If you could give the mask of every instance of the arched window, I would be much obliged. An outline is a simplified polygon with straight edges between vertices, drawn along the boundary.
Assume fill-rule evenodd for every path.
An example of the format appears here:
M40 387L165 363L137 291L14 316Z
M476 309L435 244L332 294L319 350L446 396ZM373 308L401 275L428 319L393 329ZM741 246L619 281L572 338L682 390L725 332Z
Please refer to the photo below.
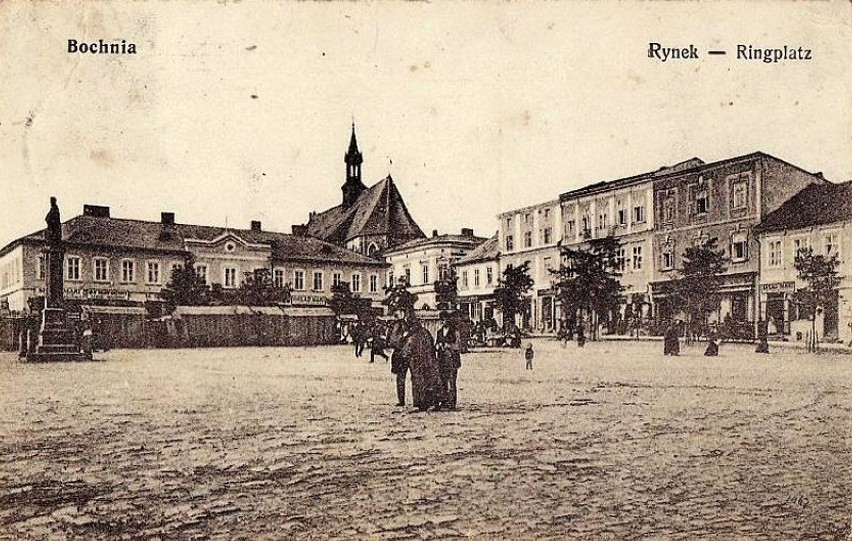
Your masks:
M367 254L370 256L374 255L379 250L378 246L374 243L370 243L368 247Z

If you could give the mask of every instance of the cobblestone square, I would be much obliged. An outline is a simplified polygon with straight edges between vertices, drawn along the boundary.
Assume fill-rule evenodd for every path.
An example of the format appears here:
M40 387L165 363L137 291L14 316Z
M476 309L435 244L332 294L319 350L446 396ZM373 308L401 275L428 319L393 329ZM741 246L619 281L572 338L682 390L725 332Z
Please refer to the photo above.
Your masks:
M398 406L388 363L354 358L350 347L168 350L115 350L101 355L105 363L20 364L11 353L0 356L0 538L7 539L780 539L849 539L852 510L852 391L849 355L782 352L754 355L752 346L724 345L719 358L704 358L702 345L686 347L681 358L662 357L660 343L589 343L585 349L535 339L535 369L527 371L520 350L465 354L459 377L459 412L416 413Z

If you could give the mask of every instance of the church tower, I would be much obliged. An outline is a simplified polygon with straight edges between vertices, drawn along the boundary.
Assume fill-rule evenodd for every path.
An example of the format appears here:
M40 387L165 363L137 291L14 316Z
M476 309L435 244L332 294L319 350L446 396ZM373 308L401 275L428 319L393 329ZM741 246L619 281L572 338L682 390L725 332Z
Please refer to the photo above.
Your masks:
M346 166L346 180L341 188L343 193L343 207L348 208L352 206L366 187L361 180L361 165L363 161L362 154L358 149L354 121L353 124L349 148L344 158Z

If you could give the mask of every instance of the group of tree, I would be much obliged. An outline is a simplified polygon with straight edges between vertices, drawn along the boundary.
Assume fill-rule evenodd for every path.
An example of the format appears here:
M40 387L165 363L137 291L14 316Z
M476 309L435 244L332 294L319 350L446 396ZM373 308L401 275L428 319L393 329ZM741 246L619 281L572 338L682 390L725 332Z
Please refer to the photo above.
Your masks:
M837 253L831 255L815 254L812 249L808 247L797 252L794 262L794 266L798 273L798 277L807 284L805 288L796 291L796 301L800 308L812 321L812 339L815 344L817 340L817 333L816 322L818 311L837 302L837 289L840 283L838 275L838 269L840 262Z
M356 315L362 318L366 316L369 311L371 304L371 300L354 295L351 290L348 282L341 282L331 287L332 296L329 300L328 305L337 316L346 315Z
M720 307L720 290L723 280L722 275L726 272L728 260L723 249L718 249L718 237L712 237L688 247L682 255L682 266L679 270L679 276L672 280L668 291L671 305L675 312L684 314L689 335L698 334L707 327L709 316Z
M436 298L436 309L443 310L453 311L458 309L458 298L457 275L455 271L450 268L440 276L438 280L434 282Z
M503 315L503 323L504 331L508 331L510 326L514 324L517 314L523 314L527 307L526 293L533 287L534 282L529 273L531 263L527 261L520 265L507 265L493 293L496 307Z
M289 303L291 296L289 284L281 286L275 284L270 270L264 267L245 274L238 288L223 288L221 284L215 282L211 287L196 271L193 257L188 257L182 266L173 268L169 282L160 290L160 295L166 307L166 312L170 313L178 306L207 306L228 305L273 306Z
M619 280L622 276L619 261L620 244L612 235L604 238L590 240L586 249L566 247L562 247L560 268L550 271L556 278L555 288L558 301L561 303L564 319L569 321L586 319L590 322L589 337L595 340L599 322L606 322L611 328L618 315L624 289Z
M590 240L585 248L562 247L560 268L550 271L555 279L554 288L565 319L587 318L591 325L590 337L594 338L599 323L604 322L611 326L619 314L625 288L621 283L620 243L613 236ZM670 281L666 290L674 313L684 314L689 328L698 329L706 326L709 316L720 307L720 291L728 261L724 251L718 248L718 238L713 237L687 248L682 255L682 263L677 276ZM290 285L276 286L269 269L259 269L246 274L238 288L226 289L217 284L210 286L196 272L191 256L183 266L174 268L169 281L160 293L169 313L178 305L235 305L270 306L289 303ZM794 265L799 279L806 284L796 292L795 301L812 322L815 335L818 310L837 301L838 273L839 260L836 253L830 256L815 253L808 248L797 252ZM495 306L503 314L504 330L528 308L527 294L535 284L530 273L530 262L506 267L494 291ZM362 314L369 306L369 300L353 295L347 282L333 286L329 305L336 314ZM457 276L450 271L435 283L436 300L440 309L455 310L458 305ZM408 291L407 284L402 280L386 288L385 304L392 311L398 308L415 307L416 296Z

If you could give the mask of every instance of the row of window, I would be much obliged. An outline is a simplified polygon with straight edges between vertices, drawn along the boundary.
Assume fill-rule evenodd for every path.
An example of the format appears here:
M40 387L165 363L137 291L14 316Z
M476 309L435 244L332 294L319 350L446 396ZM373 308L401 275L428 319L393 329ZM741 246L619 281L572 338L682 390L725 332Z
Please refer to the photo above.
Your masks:
M472 275L472 283L474 288L480 287L483 277L480 269L476 268L471 272L467 270L461 271L460 288L461 289L465 290L470 288L471 280L471 273ZM486 266L484 276L485 285L489 286L494 284L494 269L490 266Z
M641 271L643 267L643 247L640 245L636 245L628 252L627 248L623 247L619 249L617 259L617 267L620 272L626 272L632 269L633 272Z
M164 276L161 262L154 260L145 261L144 272L144 282L149 285L162 285L170 279L170 275ZM92 260L92 277L94 282L108 283L110 279L109 259L95 256ZM82 281L82 258L78 256L68 256L65 261L65 279L69 281ZM125 259L120 262L119 278L121 283L128 284L137 282L137 271L136 260ZM224 288L236 288L240 285L239 269L235 266L224 266L222 270L222 283ZM306 291L308 272L298 269L293 272L293 290ZM321 271L313 271L311 275L311 290L318 291L325 291L325 273ZM276 287L284 287L287 283L284 269L276 268L273 272L273 282ZM351 273L350 289L354 292L362 292L362 273ZM194 268L197 276L209 285L208 266L204 264L195 264ZM379 275L370 274L366 285L370 293L377 293L379 289ZM36 274L37 279L42 279L45 271L45 259L40 256ZM336 286L343 282L343 272L332 272L332 284ZM178 263L171 263L170 270L182 266Z
M784 239L768 240L767 260L766 262L768 267L782 267L784 264ZM822 252L825 256L830 257L836 254L840 257L840 241L838 233L828 233L823 236ZM796 255L801 251L811 249L809 237L800 237L792 239L791 262L795 260Z
M110 270L109 259L95 256L92 260L92 278L94 282L108 283L110 279ZM168 278L164 279L160 260L145 261L144 272L145 283L153 285L163 284ZM68 256L65 260L65 279L71 281L82 281L82 258L78 256ZM137 279L137 270L136 261L131 259L123 259L120 263L119 279L121 283L135 283ZM40 255L36 271L36 279L42 279L45 273L46 262L44 257ZM172 263L169 268L172 269L180 267L180 263Z
M527 224L531 224L533 221L533 216L532 211L528 211L523 214L523 223ZM546 220L550 218L550 208L546 208L540 209L537 211L544 216L542 217ZM513 221L512 216L506 217L506 225L507 229L511 228Z
M325 275L324 271L313 271L311 275L311 291L325 291ZM308 275L304 270L294 270L292 288L297 291L302 291L306 290L306 279ZM361 273L356 272L351 274L349 284L350 290L355 293L362 293L364 286ZM371 293L375 293L379 292L379 276L375 274L368 275L367 290ZM275 269L274 274L274 282L277 287L282 287L286 284L285 271L282 269ZM344 281L342 272L332 272L332 286L336 287L342 284Z
M553 241L553 234L552 229L549 225L548 227L542 228L539 232L539 238L542 245L550 245ZM523 236L523 248L533 248L533 238L532 231L526 231ZM510 251L514 249L514 235L506 235L505 240L506 250Z
M751 173L742 173L728 177L730 198L729 207L732 212L748 209L748 189ZM700 218L707 215L711 209L710 192L703 178L699 178L698 183L689 187L689 211L691 216ZM677 218L677 189L673 188L662 193L661 212L660 219L662 223L673 223Z
M427 285L431 284L430 279L432 278L429 263L420 263L420 271L421 285ZM447 261L438 262L438 280L442 280L448 277L451 271L451 263ZM409 285L415 285L412 281L412 273L410 265L404 265L402 271L402 275L405 279L405 283ZM394 285L394 276L391 270L387 277L388 286Z
M575 219L569 219L566 223L565 232L567 237L571 238L576 235L581 235L585 238L591 238L593 227L593 216L586 211L583 215L580 222L580 228L578 231ZM635 205L630 216L633 224L643 224L647 221L646 208L644 205ZM605 211L598 214L597 219L594 223L594 229L599 232L610 229L609 217L609 213ZM615 226L620 227L628 227L628 214L627 209L618 209ZM601 236L605 236L609 232L604 232Z
M730 261L736 263L746 261L749 255L748 244L748 237L746 233L736 233L731 236L730 251ZM662 271L675 269L678 256L677 247L672 241L663 243L661 249L659 266ZM700 245L710 238L706 236L696 237L693 241L693 245Z

